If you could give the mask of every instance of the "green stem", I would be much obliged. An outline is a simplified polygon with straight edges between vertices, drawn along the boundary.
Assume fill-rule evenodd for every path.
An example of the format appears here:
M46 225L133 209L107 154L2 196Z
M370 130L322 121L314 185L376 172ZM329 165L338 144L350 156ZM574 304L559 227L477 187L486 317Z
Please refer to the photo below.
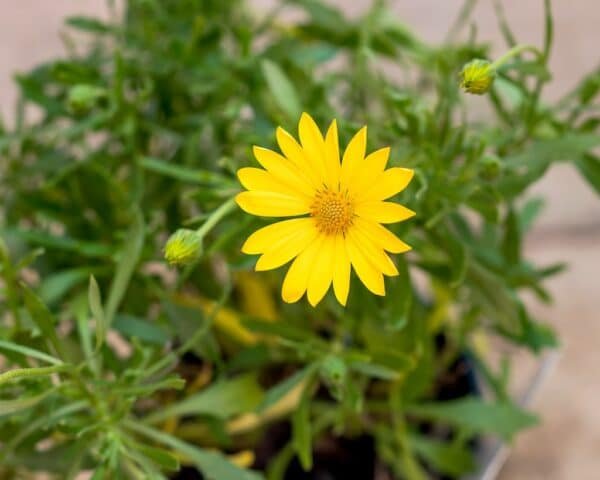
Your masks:
M202 238L225 216L232 211L235 206L235 201L234 196L224 203L212 213L206 221L201 227L197 229L197 234Z
M0 384L16 379L43 376L72 369L70 365L61 364L48 367L24 368L18 368L6 371L0 375Z
M519 55L524 52L529 51L533 53L540 59L544 58L543 53L539 49L534 46L530 45L517 45L511 49L491 64L491 69L497 70L505 64L506 62L514 57Z

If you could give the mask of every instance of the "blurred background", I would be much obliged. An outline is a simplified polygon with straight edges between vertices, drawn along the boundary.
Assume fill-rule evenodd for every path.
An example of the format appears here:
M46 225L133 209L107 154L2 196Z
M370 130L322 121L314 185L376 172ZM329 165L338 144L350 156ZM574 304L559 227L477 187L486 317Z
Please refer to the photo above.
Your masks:
M563 164L551 170L530 194L548 197L546 208L527 243L529 258L546 264L561 260L569 264L568 270L551 281L549 286L556 299L552 306L533 305L533 312L552 323L559 332L562 342L562 352L557 365L536 396L533 407L544 418L541 424L518 437L500 476L501 480L565 480L598 478L600 467L600 374L596 369L600 363L600 284L598 277L600 262L600 203L579 177L568 165ZM105 0L3 0L0 27L0 112L5 120L10 121L16 98L13 75L64 51L60 35L63 17L71 15L93 15L104 17L108 15ZM598 50L600 7L598 0L554 0L555 40L550 64L553 79L545 92L546 98L558 98L573 87L580 75L597 67L600 60ZM389 3L400 19L428 41L434 43L442 42L447 31L462 7L463 0L390 0ZM508 22L521 43L540 44L543 25L542 0L503 0ZM480 0L475 8L474 17L479 39L490 42L495 57L505 51L491 0ZM355 16L365 9L371 0L330 0L346 11L348 16ZM525 357L514 365L524 372L517 376L516 389L522 388L535 364ZM277 0L252 0L259 13ZM472 108L481 108L486 101L476 98Z

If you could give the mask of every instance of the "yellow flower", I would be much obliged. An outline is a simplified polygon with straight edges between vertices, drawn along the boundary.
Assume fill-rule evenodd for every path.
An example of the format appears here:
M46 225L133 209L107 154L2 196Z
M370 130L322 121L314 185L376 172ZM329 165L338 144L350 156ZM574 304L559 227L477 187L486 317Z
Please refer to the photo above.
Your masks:
M488 60L475 59L466 64L463 68L460 74L461 78L461 83L460 85L463 90L471 94L482 95L489 91L495 78L495 68Z
M367 127L361 128L349 142L340 164L337 124L333 120L324 138L312 117L304 112L299 123L300 144L280 126L275 134L283 155L261 147L254 146L254 155L263 168L241 168L238 172L239 181L248 190L237 195L236 200L239 206L248 213L269 217L299 217L275 223L255 231L244 243L242 251L247 254L262 254L255 265L258 272L280 267L293 259L282 286L282 299L289 303L298 301L306 292L310 304L314 306L323 298L332 283L335 296L342 305L346 304L349 289L351 265L364 285L374 294L385 295L384 275L393 276L399 273L386 252L399 253L409 251L410 247L381 225L403 221L413 216L414 212L399 204L385 201L405 188L413 177L413 170L398 167L385 169L390 149L386 147L366 155Z

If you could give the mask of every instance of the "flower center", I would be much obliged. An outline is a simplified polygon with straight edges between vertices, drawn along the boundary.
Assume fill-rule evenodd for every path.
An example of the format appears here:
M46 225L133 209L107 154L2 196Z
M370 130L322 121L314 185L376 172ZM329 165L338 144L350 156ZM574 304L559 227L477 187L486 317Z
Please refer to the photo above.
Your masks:
M326 189L317 192L310 209L310 214L315 220L318 230L328 235L345 234L348 229L352 224L354 216L354 206L352 201L346 192L339 192Z

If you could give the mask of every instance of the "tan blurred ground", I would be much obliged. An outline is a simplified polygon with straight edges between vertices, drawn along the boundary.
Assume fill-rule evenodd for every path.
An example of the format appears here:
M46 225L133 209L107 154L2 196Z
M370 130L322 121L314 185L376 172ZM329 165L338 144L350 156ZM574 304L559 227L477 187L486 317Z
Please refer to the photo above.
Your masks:
M535 407L544 416L544 424L520 436L501 476L501 480L592 480L600 477L600 372L595 369L600 367L600 289L598 279L600 263L600 202L568 166L560 166L551 172L534 191L549 196L549 205L537 229L528 241L527 250L534 259L547 264L558 259L570 262L570 270L550 284L557 300L552 307L536 310L554 323L563 337L564 354L555 372L545 385ZM107 15L104 0L0 0L0 112L9 119L15 99L15 90L11 79L14 71L22 71L61 51L61 20L65 15L82 14ZM574 84L579 76L597 66L600 17L600 2L596 0L555 0L555 44L551 64L554 80L547 93L550 98L557 98ZM391 0L395 13L430 41L439 43L462 4L462 0ZM504 0L510 24L521 42L540 44L542 31L542 0ZM503 49L490 0L481 0L477 6L475 16L480 38L492 43L495 53L501 53ZM335 0L352 15L364 9L370 0ZM262 6L272 4L274 0L254 0Z

